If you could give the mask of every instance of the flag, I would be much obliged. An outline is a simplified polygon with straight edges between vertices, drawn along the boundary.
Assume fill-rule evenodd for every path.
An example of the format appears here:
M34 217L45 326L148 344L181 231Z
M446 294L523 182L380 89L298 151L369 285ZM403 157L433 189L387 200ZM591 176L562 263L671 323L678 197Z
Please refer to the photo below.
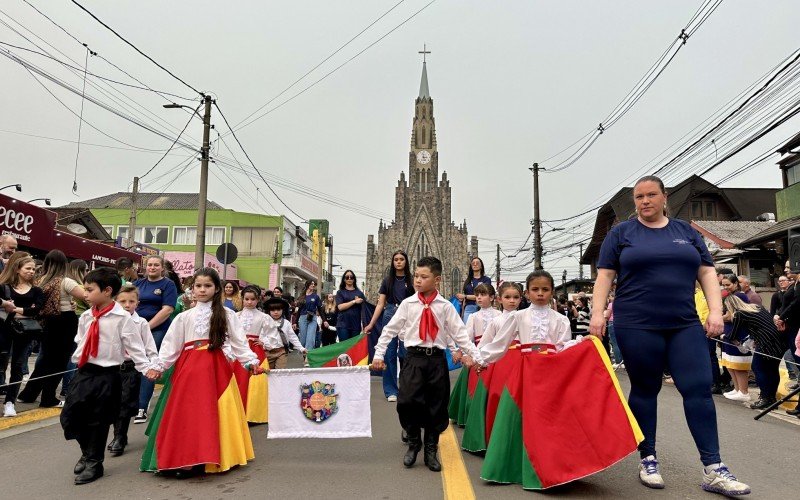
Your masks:
M500 483L520 483L526 489L544 489L585 477L610 467L634 451L643 439L642 433L623 396L607 355L599 339L590 336L576 346L556 354L523 353L502 392L481 474L482 479Z
M273 370L269 372L269 421L268 439L289 438L336 438L371 437L370 382L369 370L363 367L348 367L291 369Z
M357 336L347 340L311 350L307 352L307 359L311 367L363 366L368 365L368 351L367 336L362 333Z

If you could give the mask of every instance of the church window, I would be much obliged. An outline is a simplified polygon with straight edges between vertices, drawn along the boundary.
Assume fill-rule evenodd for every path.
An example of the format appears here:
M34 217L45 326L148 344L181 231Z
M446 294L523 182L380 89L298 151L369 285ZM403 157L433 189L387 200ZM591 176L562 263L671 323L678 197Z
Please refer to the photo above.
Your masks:
M460 276L460 272L458 268L454 268L452 272L452 280L451 287L452 289L451 294L454 295L461 292L460 287L461 280Z
M423 124L422 131L422 145L424 148L427 144L427 137L426 132L426 128Z

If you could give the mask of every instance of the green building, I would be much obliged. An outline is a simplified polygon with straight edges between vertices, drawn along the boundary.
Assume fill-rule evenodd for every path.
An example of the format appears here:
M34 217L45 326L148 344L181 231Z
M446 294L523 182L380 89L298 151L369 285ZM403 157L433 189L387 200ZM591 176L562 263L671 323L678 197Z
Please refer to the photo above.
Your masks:
M235 262L238 279L270 288L280 285L287 289L286 293L295 293L306 279L319 279L319 266L313 262L307 232L281 215L262 215L227 209L209 200L207 206L205 252L213 256L221 243L231 242L238 248L238 257ZM198 193L137 193L137 205L135 242L155 247L169 256L177 252L194 253L197 233L197 221ZM79 208L89 210L113 238L124 243L128 237L131 208L131 193L119 192L110 195L70 204L65 208Z

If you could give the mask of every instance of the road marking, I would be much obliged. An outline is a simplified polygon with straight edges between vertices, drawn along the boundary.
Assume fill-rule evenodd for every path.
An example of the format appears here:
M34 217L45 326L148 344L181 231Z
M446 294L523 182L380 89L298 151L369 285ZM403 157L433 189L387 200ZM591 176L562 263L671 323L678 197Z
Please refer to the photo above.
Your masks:
M3 418L0 422L0 431L14 427L39 421L59 415L62 410L59 408L39 408L22 412L18 416L14 417Z
M440 437L440 448L439 448L443 469L442 473L443 491L445 500L474 500L475 496L473 488L454 432L452 426L448 426L444 433Z

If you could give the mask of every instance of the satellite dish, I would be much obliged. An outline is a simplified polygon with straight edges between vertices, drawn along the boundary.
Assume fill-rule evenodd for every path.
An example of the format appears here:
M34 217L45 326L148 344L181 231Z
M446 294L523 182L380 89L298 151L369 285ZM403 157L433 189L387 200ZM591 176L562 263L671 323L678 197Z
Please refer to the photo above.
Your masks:
M84 234L88 232L87 228L80 224L76 223L71 223L66 226L66 227L69 231L75 234Z

